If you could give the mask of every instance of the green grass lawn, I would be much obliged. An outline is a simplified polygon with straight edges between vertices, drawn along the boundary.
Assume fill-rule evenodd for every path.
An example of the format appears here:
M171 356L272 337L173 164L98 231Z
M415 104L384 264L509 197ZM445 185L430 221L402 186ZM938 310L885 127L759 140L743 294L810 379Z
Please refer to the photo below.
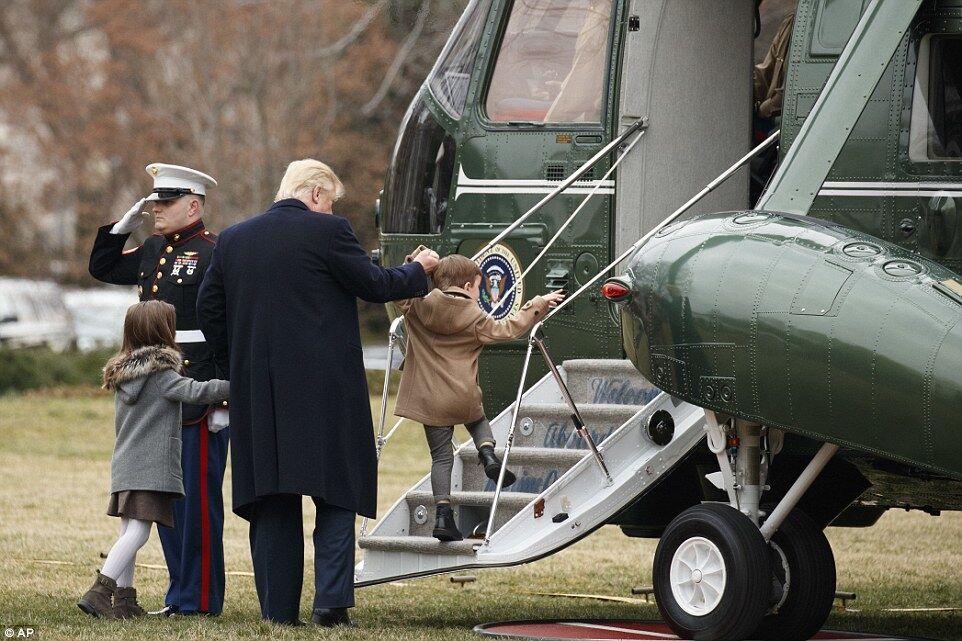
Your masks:
M474 572L479 581L462 588L450 583L448 577L435 577L359 590L353 616L360 627L354 630L284 629L261 623L251 573L246 523L233 515L227 516L225 543L228 575L225 613L221 618L120 621L92 620L74 606L101 562L97 555L113 543L119 520L105 516L113 426L111 397L92 393L38 393L0 398L0 551L3 569L0 584L0 627L17 624L38 625L42 639L226 639L230 638L473 639L472 626L495 620L554 617L658 618L655 606L542 596L538 592L591 594L628 597L631 586L649 585L655 541L625 538L617 528L607 527L561 553L525 567ZM893 612L895 608L962 608L962 514L950 513L937 518L917 513L889 512L871 529L830 529L828 533L838 561L838 588L858 593L853 612L835 612L827 624L831 628L962 641L962 612ZM429 459L420 426L405 423L387 448L382 463L379 504L382 511L429 469ZM159 543L155 535L139 557L135 583L145 607L161 607L167 577ZM302 602L302 617L309 617L312 577L307 574ZM313 509L304 509L308 552ZM371 402L376 417L379 398Z

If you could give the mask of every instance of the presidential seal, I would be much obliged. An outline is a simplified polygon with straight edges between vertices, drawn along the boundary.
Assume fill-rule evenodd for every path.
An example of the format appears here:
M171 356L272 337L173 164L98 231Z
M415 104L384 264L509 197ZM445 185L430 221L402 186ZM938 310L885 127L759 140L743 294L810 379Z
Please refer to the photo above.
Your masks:
M490 314L493 308L498 307L492 316L495 320L500 320L513 314L519 310L524 299L524 283L518 280L523 271L519 259L507 245L498 244L481 256L479 264L482 277L479 305L484 312ZM507 293L507 299L502 300Z

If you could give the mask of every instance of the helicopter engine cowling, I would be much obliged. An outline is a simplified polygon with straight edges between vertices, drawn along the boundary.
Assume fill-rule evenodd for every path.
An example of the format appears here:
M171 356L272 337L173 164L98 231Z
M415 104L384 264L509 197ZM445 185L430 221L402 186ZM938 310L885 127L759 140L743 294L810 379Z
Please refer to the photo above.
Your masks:
M630 284L631 300L621 305L625 350L640 372L661 389L703 407L952 476L962 477L962 434L958 414L962 407L962 276L895 245L850 229L808 217L759 210L698 217L666 227L629 258L622 282Z

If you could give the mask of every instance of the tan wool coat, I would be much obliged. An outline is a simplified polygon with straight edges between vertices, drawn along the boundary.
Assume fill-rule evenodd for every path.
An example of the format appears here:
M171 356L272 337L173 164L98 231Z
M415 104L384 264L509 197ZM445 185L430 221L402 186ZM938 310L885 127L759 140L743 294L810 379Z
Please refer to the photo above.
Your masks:
M394 302L399 311L404 314L407 348L395 411L396 415L414 420L429 426L447 426L467 423L480 419L484 414L481 390L478 384L478 359L484 345L515 339L529 331L548 309L548 302L539 295L527 303L512 317L497 322L487 316L465 290L453 286L443 291L436 289L423 298Z

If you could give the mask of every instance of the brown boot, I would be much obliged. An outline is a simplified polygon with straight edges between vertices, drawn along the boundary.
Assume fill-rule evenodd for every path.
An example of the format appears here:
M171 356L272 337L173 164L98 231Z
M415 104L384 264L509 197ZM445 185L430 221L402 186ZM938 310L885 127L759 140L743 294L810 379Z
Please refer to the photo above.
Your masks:
M89 590L82 596L77 605L83 611L92 616L102 618L114 618L112 606L112 598L117 590L116 581L98 572L95 581Z
M137 598L136 590L132 587L118 587L114 599L113 614L114 618L123 619L135 618L145 616L146 612L137 602Z

